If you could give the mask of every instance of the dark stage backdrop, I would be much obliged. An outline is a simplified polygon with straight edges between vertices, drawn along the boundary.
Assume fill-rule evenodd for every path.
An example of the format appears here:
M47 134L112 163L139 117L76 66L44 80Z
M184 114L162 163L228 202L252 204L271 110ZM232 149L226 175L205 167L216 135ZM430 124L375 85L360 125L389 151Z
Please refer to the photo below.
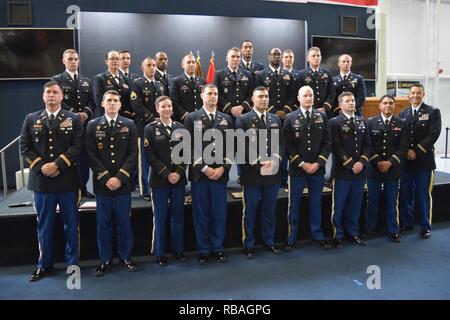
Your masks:
M304 68L305 62L306 32L306 24L304 20L296 20L261 18L184 15L88 12L81 12L79 36L79 46L81 62L81 72L86 76L91 77L106 70L104 59L106 52L113 49L119 50L128 49L132 54L132 71L141 75L140 62L147 56L154 56L157 51L164 51L168 53L169 59L169 73L176 75L182 73L180 65L182 56L191 51L195 54L199 49L204 77L208 70L211 51L215 52L215 59L216 69L221 69L226 66L225 58L227 49L234 46L239 47L242 40L251 39L254 45L254 59L266 65L268 52L273 47L278 47L282 50L289 48L295 52L296 56L295 66L299 69Z

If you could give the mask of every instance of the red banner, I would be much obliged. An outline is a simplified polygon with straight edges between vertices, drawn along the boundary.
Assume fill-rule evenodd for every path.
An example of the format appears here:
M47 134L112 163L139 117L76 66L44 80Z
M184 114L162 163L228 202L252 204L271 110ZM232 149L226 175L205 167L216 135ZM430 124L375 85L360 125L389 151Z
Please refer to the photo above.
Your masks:
M210 60L210 63L206 78L206 83L209 84L213 83L214 82L214 78L216 70L215 65L214 57L213 54Z

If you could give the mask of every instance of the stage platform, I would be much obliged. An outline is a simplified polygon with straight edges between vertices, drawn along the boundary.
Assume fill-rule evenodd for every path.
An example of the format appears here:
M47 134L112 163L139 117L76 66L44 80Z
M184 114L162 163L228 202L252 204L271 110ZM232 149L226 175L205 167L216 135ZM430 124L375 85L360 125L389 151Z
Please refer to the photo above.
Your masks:
M1 199L0 206L0 266L8 265L34 264L38 259L38 249L36 229L37 225L36 214L32 206L9 208L10 204L32 202L32 193L24 188ZM141 199L135 191L133 196L131 217L135 241L134 243L133 256L141 256L150 255L151 237L153 225L152 218L151 202ZM437 157L438 168L433 191L433 222L450 221L450 215L446 198L450 193L450 159L441 159ZM232 174L232 179L229 184L228 203L227 232L224 244L225 248L236 248L241 247L242 229L242 200L231 195L240 192L240 188L235 179L235 174ZM88 260L97 259L95 208L82 201L79 214L80 226L80 260ZM280 189L277 204L276 242L282 243L285 241L287 233L287 193L285 189ZM185 206L185 252L196 251L192 215L192 207L188 202ZM322 214L323 228L326 236L330 236L332 231L331 220L331 190L326 188L323 193L322 204ZM310 239L310 233L308 213L308 196L305 192L300 212L299 227L299 240ZM61 221L56 218L54 249L55 262L64 262L64 235ZM261 235L260 228L256 227L256 241L260 244ZM364 226L364 214L361 214L360 226ZM365 212L366 202L364 198L362 212ZM380 225L384 225L384 218L380 216ZM257 226L259 226L259 219L256 220Z

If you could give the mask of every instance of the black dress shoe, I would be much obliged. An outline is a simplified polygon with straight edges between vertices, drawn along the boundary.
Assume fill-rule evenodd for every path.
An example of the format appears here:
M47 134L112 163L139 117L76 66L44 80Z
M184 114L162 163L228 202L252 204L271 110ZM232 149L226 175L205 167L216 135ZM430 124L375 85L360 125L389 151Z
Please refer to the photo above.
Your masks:
M185 256L183 252L179 252L177 253L178 252L174 253L174 257L180 262L185 262L187 261L187 257Z
M167 266L167 261L165 257L163 256L157 256L156 259L156 264L160 266L160 267L164 267Z
M99 265L98 265L96 269L95 276L97 277L105 275L108 271L109 268L112 264L112 260L108 260L110 261L103 262Z
M150 201L151 199L150 195L147 193L145 194L143 194L142 198L147 201Z
M48 271L46 269L42 268L37 268L30 276L30 282L33 282L38 281L44 277L44 276L48 274Z
M139 270L138 266L130 259L126 259L128 260L119 260L120 262L124 267L127 271L133 272Z
M281 252L276 246L272 245L273 246L266 246L266 249L270 251L274 254L276 255L280 255L281 253Z
M294 245L296 244L288 242L283 248L283 251L286 252L290 252L294 250Z
M244 248L244 255L249 259L253 259L255 256L255 252L253 248Z
M332 249L332 246L328 241L324 240L314 240L314 241L320 248L324 250L328 250Z
M86 190L84 191L82 191L81 194L82 197L90 199L94 199L95 197L95 195Z
M394 234L390 234L390 238L393 242L397 242L397 243L401 242L400 234L398 233L392 233Z
M362 238L360 237L362 236L357 235L353 237L352 236L353 243L354 241L357 245L362 246L367 246L367 242Z
M429 239L431 236L431 231L429 230L423 230L421 233L421 238L424 239Z
M333 246L337 249L342 249L343 247L343 241L339 239L333 239L332 242Z
M223 252L219 251L214 254L219 263L224 263L228 262L228 258Z
M208 259L208 255L200 254L198 257L198 263L201 265L206 265Z

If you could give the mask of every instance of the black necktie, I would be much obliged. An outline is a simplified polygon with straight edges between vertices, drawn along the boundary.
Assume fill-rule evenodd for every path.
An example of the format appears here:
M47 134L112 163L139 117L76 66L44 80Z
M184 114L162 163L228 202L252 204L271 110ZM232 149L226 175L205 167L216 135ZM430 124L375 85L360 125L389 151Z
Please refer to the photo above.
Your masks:
M150 81L150 85L153 90L155 91L156 89L155 82L154 81Z
M125 72L124 74L127 78L129 76L128 72Z
M318 75L318 71L314 71L314 76L316 77Z
M214 119L215 121L214 117L214 114L212 113L210 113L210 120L212 125L214 125Z
M120 80L118 76L115 76L114 78L117 84L121 83L120 82Z
M171 126L167 125L166 124L165 128L169 135L170 137L171 133Z
M350 117L350 127L353 133L355 130L355 126L354 117Z
M110 127L113 128L114 126L115 121L112 119L110 121Z
M385 121L385 128L387 129L389 126L389 121L387 118Z
M265 126L266 126L265 117L264 113L263 115L262 113L260 118L262 122L264 125Z
M190 77L190 81L193 86L195 85L195 81L194 77Z
M233 71L232 74L235 79L236 79L237 76L236 71Z
M53 125L55 119L55 115L54 114L50 114L49 121L50 126L54 126Z
M343 81L347 81L347 75L344 75L343 80Z
M414 119L417 115L417 109L413 109L413 117Z
M246 66L246 68L250 70L250 63L247 63Z
M75 83L76 81L77 83L78 76L77 78L77 74L74 74L73 78Z
M310 111L309 110L305 112L306 114L306 121L308 124L309 126L310 122Z
M278 70L275 70L274 73L276 78L278 78L279 74L278 75Z

